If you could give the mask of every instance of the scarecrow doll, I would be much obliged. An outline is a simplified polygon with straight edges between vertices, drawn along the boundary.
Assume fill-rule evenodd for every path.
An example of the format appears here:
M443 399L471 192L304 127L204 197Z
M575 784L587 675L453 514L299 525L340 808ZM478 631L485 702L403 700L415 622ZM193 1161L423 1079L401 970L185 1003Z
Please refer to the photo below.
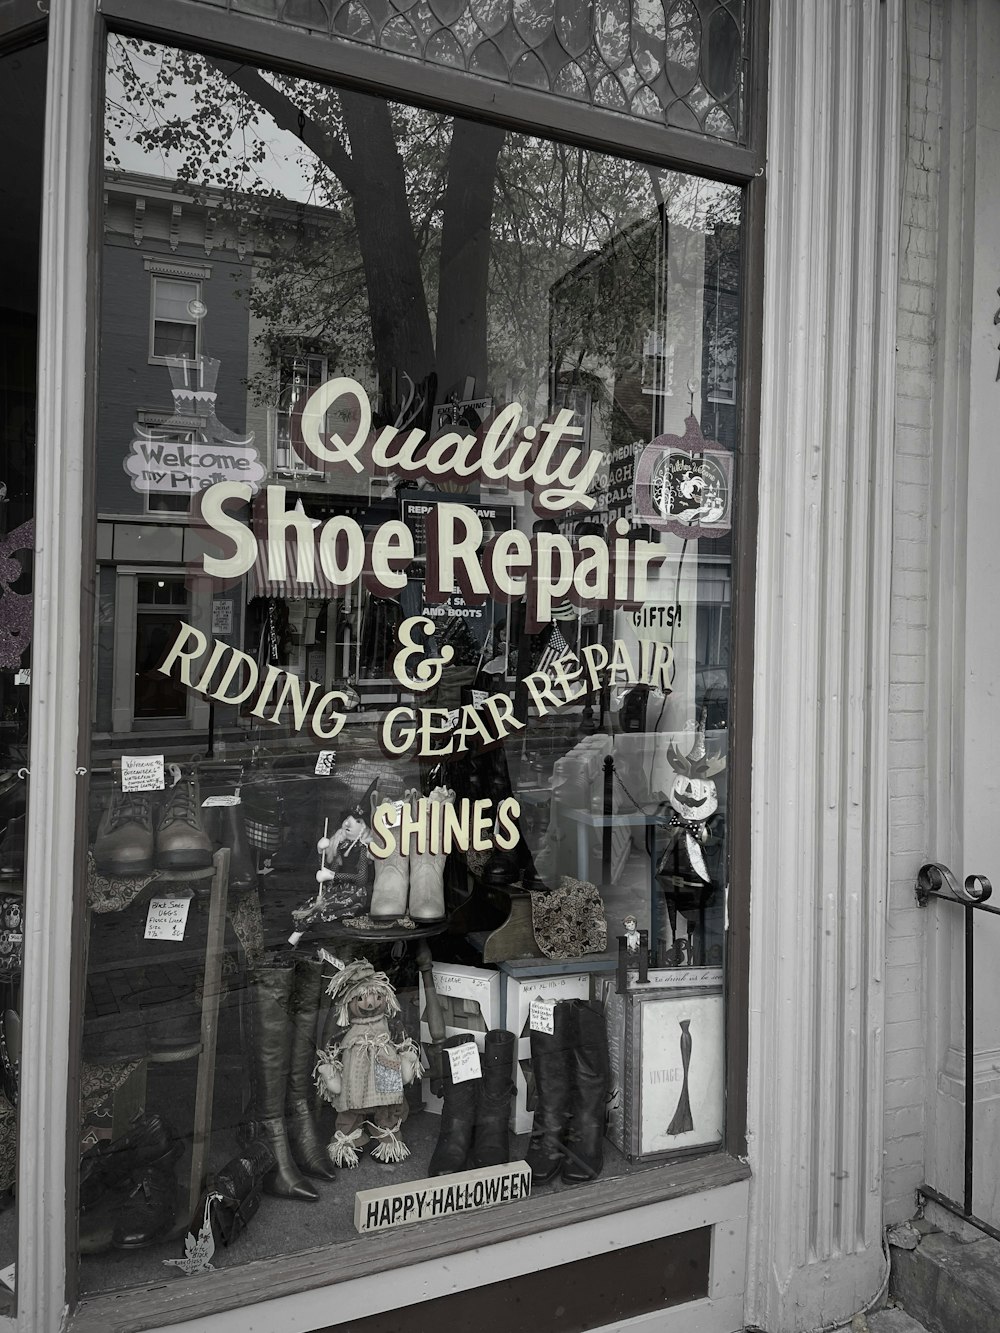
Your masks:
M375 971L371 963L361 958L341 966L327 988L334 1010L337 1033L318 1054L315 1077L320 1096L337 1110L335 1133L327 1152L334 1165L355 1168L366 1145L373 1142L371 1154L377 1161L390 1164L406 1160L410 1151L399 1135L408 1110L403 1087L421 1077L419 1049L405 1033L399 1020L400 1005L385 973Z

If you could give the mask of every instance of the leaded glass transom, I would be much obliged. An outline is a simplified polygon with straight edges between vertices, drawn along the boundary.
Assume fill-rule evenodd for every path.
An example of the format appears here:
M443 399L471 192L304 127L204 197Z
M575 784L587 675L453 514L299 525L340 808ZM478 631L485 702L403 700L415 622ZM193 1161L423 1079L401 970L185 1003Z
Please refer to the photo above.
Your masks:
M724 140L745 142L744 95L748 4L741 0L544 0L202 0L238 12L263 17L412 58L563 97Z

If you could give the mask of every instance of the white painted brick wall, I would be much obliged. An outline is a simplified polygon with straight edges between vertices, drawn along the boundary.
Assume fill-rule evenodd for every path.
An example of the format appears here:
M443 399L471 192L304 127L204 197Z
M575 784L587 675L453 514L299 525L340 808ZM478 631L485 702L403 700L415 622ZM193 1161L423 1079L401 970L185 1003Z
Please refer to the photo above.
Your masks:
M897 322L896 420L894 451L894 543L891 605L889 731L890 883L886 970L886 1069L883 1189L887 1222L896 1222L913 1214L915 1189L923 1182L924 1139L924 918L913 899L915 872L932 850L927 844L927 709L929 502L933 386L936 364L935 299L942 90L942 0L905 0L905 39L907 47L904 128L907 137L899 245L900 253Z

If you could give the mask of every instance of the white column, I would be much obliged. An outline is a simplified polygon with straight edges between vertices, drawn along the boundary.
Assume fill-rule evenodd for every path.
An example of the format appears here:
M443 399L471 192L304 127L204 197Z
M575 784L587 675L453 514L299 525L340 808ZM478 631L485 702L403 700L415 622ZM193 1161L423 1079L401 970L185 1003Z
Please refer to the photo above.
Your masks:
M746 1322L789 1333L849 1317L874 1297L882 1280L881 1218L884 940L887 882L887 730L894 340L898 212L900 0L772 0L759 525L755 654L749 1141L753 1169Z
M61 1327L65 1300L66 1215L65 1198L70 1004L79 723L82 525L86 471L84 443L87 402L87 312L93 119L95 6L92 0L59 0L50 11L43 191L39 325L35 567L30 730L30 772L26 856L26 905L22 1009L23 1029L19 1115L21 1142L18 1173L18 1327L26 1333L53 1333Z

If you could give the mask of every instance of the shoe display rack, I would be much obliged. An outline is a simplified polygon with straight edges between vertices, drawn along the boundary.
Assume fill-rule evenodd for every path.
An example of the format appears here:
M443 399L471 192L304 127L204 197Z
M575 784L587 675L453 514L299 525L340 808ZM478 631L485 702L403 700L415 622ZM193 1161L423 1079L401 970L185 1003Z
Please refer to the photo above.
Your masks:
M148 1051L144 1057L148 1064L162 1064L197 1059L195 1094L191 1122L191 1157L186 1201L178 1208L176 1224L170 1235L182 1235L187 1231L198 1208L205 1183L206 1167L211 1141L216 1055L229 881L230 849L224 846L215 852L210 867L189 870L157 870L152 881L153 893L187 887L200 896L207 890L209 897L208 916L203 953L198 960L201 977L200 1020L198 1041L190 1045L162 1052ZM178 963L190 961L181 943L177 955Z

